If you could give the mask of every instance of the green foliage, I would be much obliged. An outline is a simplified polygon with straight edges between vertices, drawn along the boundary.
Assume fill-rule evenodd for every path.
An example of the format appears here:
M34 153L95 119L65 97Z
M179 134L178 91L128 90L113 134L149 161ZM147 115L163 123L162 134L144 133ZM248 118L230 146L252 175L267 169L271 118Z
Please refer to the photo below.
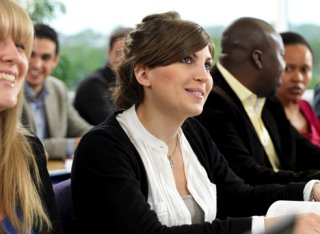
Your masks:
M106 40L104 36L95 33L90 30L87 30L79 34L68 37L60 37L61 44L60 61L58 65L54 71L53 70L53 75L64 81L70 89L75 89L77 83L87 75L97 68L104 65L106 62L106 50L105 45L101 44L106 44Z
M47 20L51 20L55 18L58 12L60 12L64 14L66 11L65 5L59 1L55 0L28 0L26 4L26 9L28 12L33 22L41 23Z
M75 78L77 76L77 72L76 68L66 54L61 54L60 56L60 60L58 66L52 71L52 75L64 81L67 86L69 87L73 87Z
M222 32L224 28L221 26L217 26L219 27L212 27L206 28L206 30L209 34L210 35L215 47L214 54L214 59L213 64L215 64L218 60L218 58L220 54L221 50L220 43L220 39Z

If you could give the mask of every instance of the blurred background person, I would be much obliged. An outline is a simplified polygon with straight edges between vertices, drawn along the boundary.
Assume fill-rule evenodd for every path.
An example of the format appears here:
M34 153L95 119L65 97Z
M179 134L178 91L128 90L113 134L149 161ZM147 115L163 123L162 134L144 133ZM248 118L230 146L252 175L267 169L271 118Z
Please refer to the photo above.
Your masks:
M108 60L107 64L103 67L99 68L82 80L77 89L75 96L74 102L74 106L82 117L89 123L93 125L96 125L100 123L113 113L114 109L114 105L110 97L110 88L114 86L115 80L114 70L119 61L121 57L124 45L125 38L127 34L131 31L131 28L120 27L112 32L109 42L109 46L107 50L107 56Z
M35 32L35 36L32 49L32 53L29 62L29 68L24 89L25 99L22 114L22 123L33 132L35 132L42 141L50 159L62 159L72 156L81 136L92 127L86 121L81 118L70 102L68 96L68 90L65 84L60 80L50 75L52 71L59 62L59 47L58 36L54 29L47 25L43 24L34 24Z
M57 210L54 198L53 190L46 166L46 159L43 146L37 137L29 134L26 130L22 128L19 119L19 114L21 110L23 95L22 88L28 68L28 58L31 53L33 34L33 25L27 13L16 3L10 0L0 0L0 115L0 215L0 233L62 233L60 224L58 220Z
M320 146L320 122L309 102L301 98L312 79L313 59L313 52L311 46L304 37L297 33L293 32L284 32L279 35L281 35L285 48L284 58L286 65L283 73L281 77L281 84L277 90L277 95L284 107L287 118L289 119L292 125L296 128L298 132L310 140L314 145Z

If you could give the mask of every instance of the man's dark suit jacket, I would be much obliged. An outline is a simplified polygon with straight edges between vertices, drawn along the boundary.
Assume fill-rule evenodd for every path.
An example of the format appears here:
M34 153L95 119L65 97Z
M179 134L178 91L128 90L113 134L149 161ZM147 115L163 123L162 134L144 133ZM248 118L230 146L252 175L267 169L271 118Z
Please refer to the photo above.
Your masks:
M111 95L109 89L114 86L115 80L115 76L108 64L103 67L96 70L88 76L82 80L77 89L74 100L74 106L79 113L82 118L92 125L97 125L102 122L114 112L114 105L110 99Z
M207 100L202 113L198 118L208 131L220 150L225 156L233 170L248 183L253 185L258 184L279 183L283 184L294 181L297 182L306 182L313 178L320 179L320 149L310 144L308 140L300 135L292 126L286 117L284 110L282 106L276 97L267 98L262 113L262 118L271 138L280 161L281 165L281 170L274 173L263 146L260 141L252 124L241 102L226 81L218 69L215 66L212 71L212 75L214 82L214 87Z

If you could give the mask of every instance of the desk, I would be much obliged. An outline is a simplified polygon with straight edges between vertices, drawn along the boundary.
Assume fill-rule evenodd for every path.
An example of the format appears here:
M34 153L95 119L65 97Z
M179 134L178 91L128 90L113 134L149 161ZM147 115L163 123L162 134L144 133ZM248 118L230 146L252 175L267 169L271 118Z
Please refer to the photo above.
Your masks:
M49 172L55 170L65 169L65 164L64 160L48 160L47 165L48 170Z
M59 182L70 178L71 173L72 159L67 159L69 160L48 160L47 165L47 169L48 169L51 180L53 183L57 183Z

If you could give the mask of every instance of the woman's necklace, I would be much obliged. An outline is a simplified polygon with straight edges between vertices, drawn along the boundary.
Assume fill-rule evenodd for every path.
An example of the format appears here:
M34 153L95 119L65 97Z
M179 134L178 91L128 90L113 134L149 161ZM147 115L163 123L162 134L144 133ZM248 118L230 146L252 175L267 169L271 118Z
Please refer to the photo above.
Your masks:
M168 154L168 156L167 156L170 163L171 168L174 168L174 164L173 160L172 156L173 157L176 151L178 144L179 139L177 136L177 138L174 150L173 150L172 154Z

